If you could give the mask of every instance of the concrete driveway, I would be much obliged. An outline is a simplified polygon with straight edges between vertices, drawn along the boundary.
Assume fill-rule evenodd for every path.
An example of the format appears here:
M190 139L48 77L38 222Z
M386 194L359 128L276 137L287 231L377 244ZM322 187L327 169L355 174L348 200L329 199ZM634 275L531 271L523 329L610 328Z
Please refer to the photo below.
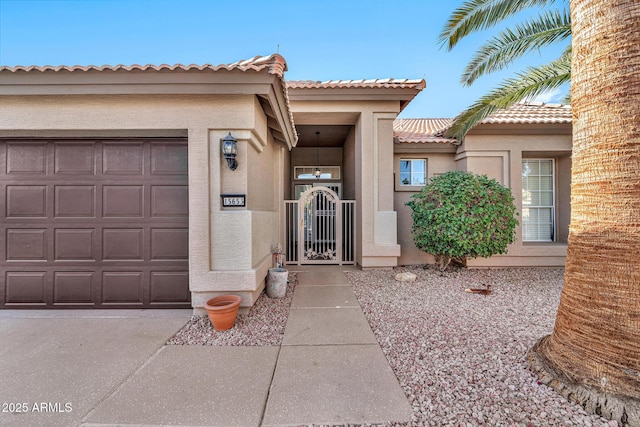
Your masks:
M192 310L121 310L53 311L8 310L0 312L0 406L0 426L70 426L79 425L85 417L146 363L190 318Z

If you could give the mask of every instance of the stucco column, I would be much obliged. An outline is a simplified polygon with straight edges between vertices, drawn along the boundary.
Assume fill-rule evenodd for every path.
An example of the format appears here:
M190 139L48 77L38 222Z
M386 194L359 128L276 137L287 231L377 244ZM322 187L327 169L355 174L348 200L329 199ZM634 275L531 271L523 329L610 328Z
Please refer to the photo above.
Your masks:
M198 171L190 175L190 207L194 207L197 212L190 212L190 250L190 261L193 266L190 286L192 293L192 305L196 308L202 307L206 299L221 293L234 293L242 296L243 300L242 306L251 306L257 297L258 289L255 271L252 267L252 216L247 207L229 208L222 208L221 194L247 194L248 149L251 132L247 130L209 129L205 135L205 148L194 148L190 155L190 168L195 165ZM238 153L237 157L238 165L235 171L230 170L221 153L221 141L230 131L237 140ZM198 146L200 146L201 132L192 131L198 138Z
M396 113L371 113L361 116L362 134L361 149L359 153L362 172L360 209L361 215L361 229L362 249L360 263L362 267L389 267L397 265L397 259L400 255L400 246L397 240L397 214L393 209L393 157L393 121L396 117Z
M211 161L211 172L219 179L219 187L211 187L211 226L212 244L211 269L222 271L251 269L251 214L247 207L222 207L221 194L247 194L247 140L242 138L240 132L231 130L231 134L237 139L237 168L233 171L228 167L226 161L221 154L220 140L226 136L228 131L210 131L210 140L212 156Z
M189 195L189 257L190 287L192 291L200 286L205 276L210 270L211 243L210 236L210 188L219 186L217 177L210 178L209 159L209 141L208 128L189 128L188 133Z

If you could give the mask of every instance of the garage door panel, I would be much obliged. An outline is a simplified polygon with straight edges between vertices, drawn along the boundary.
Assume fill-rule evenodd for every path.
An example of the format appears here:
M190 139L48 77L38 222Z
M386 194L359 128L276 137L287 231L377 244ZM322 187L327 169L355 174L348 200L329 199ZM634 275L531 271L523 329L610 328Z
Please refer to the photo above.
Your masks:
M189 302L190 298L188 271L152 271L150 279L150 303L166 303Z
M102 279L102 284L101 295L103 304L143 304L143 272L139 271L129 271L125 272L111 271L103 272Z
M188 260L188 229L184 228L179 229L151 229L151 260Z
M53 304L72 304L93 305L93 292L94 273L83 271L60 271L54 273L53 291Z
M78 174L85 175L94 175L95 171L95 144L68 143L54 143L54 162L56 174L67 174L74 175Z
M143 217L144 213L144 205L143 207L144 193L143 186L115 185L105 185L103 188L103 217Z
M7 185L6 190L6 218L33 217L46 217L47 197L47 185Z
M143 245L144 233L143 229L103 229L103 260L143 260Z
M47 145L43 143L7 143L7 174L45 175L46 171Z
M95 185L60 185L55 187L55 197L54 201L55 211L55 217L61 218L68 217L76 217L95 218L96 204L95 196L96 190Z
M163 144L155 144L151 143L151 173L154 175L163 175L186 174L188 171L187 158L185 154L185 150L183 145Z
M94 239L95 229L55 229L54 234L54 241L55 261L74 260L95 260L94 247Z
M103 175L143 175L143 147L142 143L105 143L103 146L102 156L103 160Z
M7 229L6 248L6 261L25 260L35 260L46 261L47 257L47 229Z
M155 185L151 187L151 217L173 217L186 218L188 215L188 186L183 186Z
M42 305L46 305L45 291L46 275L46 271L31 271L27 272L17 271L9 271L6 273L5 292L5 300L6 304L25 304L34 305L32 304Z
M189 307L190 295L188 284L188 185L186 140L173 138L161 139L149 139L96 141L92 140L0 140L0 308L55 307L59 308L114 307Z

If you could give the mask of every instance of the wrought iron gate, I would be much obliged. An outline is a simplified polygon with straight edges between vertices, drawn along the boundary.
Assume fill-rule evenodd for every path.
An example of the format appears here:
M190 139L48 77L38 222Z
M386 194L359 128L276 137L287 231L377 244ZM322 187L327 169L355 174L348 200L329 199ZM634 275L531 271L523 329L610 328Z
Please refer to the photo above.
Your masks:
M341 201L337 194L329 188L323 187L313 187L302 194L298 201L286 201L286 224L287 240L286 245L287 263L298 264L351 264L355 262L354 246L355 240L354 213L355 201Z

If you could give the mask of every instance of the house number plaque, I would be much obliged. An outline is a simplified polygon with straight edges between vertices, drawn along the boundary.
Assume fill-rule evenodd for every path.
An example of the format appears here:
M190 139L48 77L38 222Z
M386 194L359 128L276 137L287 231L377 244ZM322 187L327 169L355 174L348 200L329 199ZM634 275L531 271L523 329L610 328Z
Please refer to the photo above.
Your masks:
M222 207L246 207L246 195L242 194L221 194L222 202Z

